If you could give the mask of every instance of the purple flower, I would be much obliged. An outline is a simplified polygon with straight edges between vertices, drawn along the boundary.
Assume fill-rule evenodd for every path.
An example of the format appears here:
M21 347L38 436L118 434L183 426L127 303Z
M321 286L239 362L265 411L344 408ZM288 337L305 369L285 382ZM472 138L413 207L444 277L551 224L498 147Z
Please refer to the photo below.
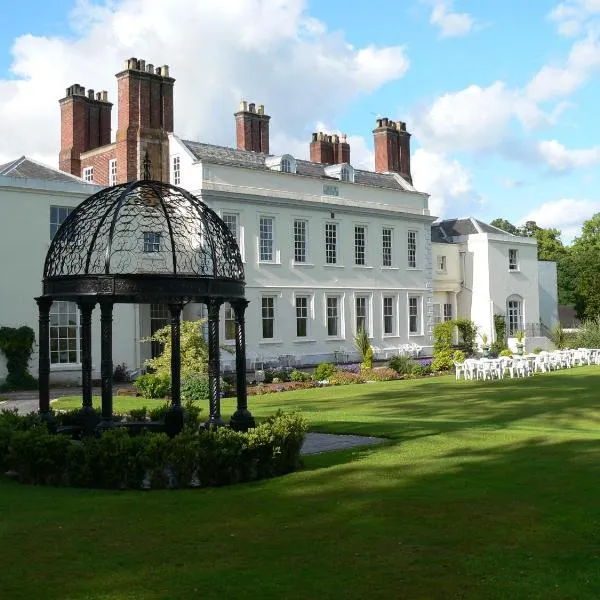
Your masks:
M430 358L417 358L413 360L421 366L425 368L431 366L434 359Z
M340 366L339 369L345 372L356 373L360 373L361 369L360 364L356 363L357 364L348 364Z

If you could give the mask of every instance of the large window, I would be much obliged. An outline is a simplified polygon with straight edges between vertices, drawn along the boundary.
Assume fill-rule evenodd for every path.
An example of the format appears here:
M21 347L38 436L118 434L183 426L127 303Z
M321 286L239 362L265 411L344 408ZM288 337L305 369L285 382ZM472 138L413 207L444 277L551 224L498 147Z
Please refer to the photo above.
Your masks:
M325 224L325 244L326 264L337 264L337 223L329 223L331 222Z
M52 304L50 315L50 359L52 364L75 364L79 362L79 316L77 306L74 302L57 301Z
M452 315L452 304L450 303L444 303L443 308L443 319L444 321L448 321L452 320L453 316Z
M440 273L446 273L447 269L446 255L438 255L437 258L437 271Z
M109 171L108 176L109 186L113 186L117 184L117 159L111 159L108 164L108 169Z
M355 304L356 330L357 334L361 329L368 331L368 298L364 296L359 296L355 298Z
M418 297L412 296L408 298L409 334L420 334L420 309L419 311L420 298Z
M224 308L224 341L230 341L235 340L235 312L233 308L229 303L225 303Z
M382 233L382 265L385 267L392 267L392 228L383 228Z
M441 304L437 303L433 303L433 320L434 324L438 324L442 322L442 319Z
M417 268L417 232L412 230L408 231L408 232L407 240L408 262L408 268Z
M93 166L89 167L85 167L83 170L83 179L87 182L93 182L94 180L94 171Z
M383 299L383 331L384 335L394 335L394 297L389 296L385 296Z
M294 221L294 261L297 263L305 263L307 260L307 221L305 220L298 219Z
M262 262L266 262L273 261L274 251L273 253L274 243L274 219L271 217L260 217L259 224L259 260Z
M296 337L307 337L308 333L308 314L309 298L306 296L296 296L295 300L296 314Z
M52 240L58 229L73 209L72 207L50 206L50 239Z
M354 231L354 242L355 264L358 265L366 265L366 228L363 226L355 226Z
M523 319L522 300L516 296L507 300L507 313L508 317L507 322L508 329L507 334L510 336L514 336L516 332L523 329Z
M327 335L333 337L338 337L340 333L340 329L339 324L340 320L339 307L339 298L336 296L329 296L326 298L327 322Z
M157 253L161 251L161 234L157 232L143 232L143 253Z
M261 298L262 314L262 339L274 339L274 318L275 298L271 296L266 296Z
M179 156L174 156L172 162L172 180L174 185L180 185L181 181L181 165Z
M157 331L170 324L170 313L168 305L164 304L150 304L150 331L152 336ZM157 341L151 341L151 356L154 358L162 354L165 345Z
M238 243L240 242L239 231L238 215L230 213L223 213L222 219Z
M509 249L509 270L512 271L519 271L518 251L517 249Z

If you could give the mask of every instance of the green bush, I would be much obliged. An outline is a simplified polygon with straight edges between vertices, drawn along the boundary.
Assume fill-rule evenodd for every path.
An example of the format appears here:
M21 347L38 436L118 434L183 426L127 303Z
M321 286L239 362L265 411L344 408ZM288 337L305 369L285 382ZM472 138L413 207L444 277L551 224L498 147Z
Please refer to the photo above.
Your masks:
M433 333L434 342L433 349L433 356L432 369L435 371L446 371L453 367L452 356L452 337L455 325L454 321L445 321L434 326Z
M142 421L146 419L148 412L147 406L143 406L143 407L136 409L130 409L129 414L132 420L137 421Z
M431 367L433 372L447 371L453 369L453 358L454 352L451 348L446 350L436 352L438 353L434 357Z
M152 399L163 398L169 393L171 388L169 376L154 374L145 374L137 378L134 383L134 387L143 397Z
M389 361L389 367L395 371L400 375L407 375L412 373L412 370L416 363L410 356L404 355L398 355L392 357Z
M477 328L474 322L469 319L463 318L453 320L454 325L457 327L461 341L462 349L468 357L475 355L476 346Z
M587 319L581 323L579 331L576 335L574 347L589 348L600 348L600 317ZM565 340L567 345L569 345L568 335Z
M181 384L181 398L184 402L187 401L198 402L208 400L210 388L208 376L199 374L195 374L183 378Z
M504 357L511 357L512 359L513 353L510 349L506 348L499 353L499 356Z
M362 363L361 364L361 369L366 370L371 370L373 367L373 351L372 347L369 346L365 352Z
M431 374L432 372L432 367L430 366L424 366L418 363L416 363L413 368L411 372L411 375L417 377L423 377Z
M360 328L354 338L355 344L361 356L362 360L361 367L365 369L372 369L373 353L367 331L365 328Z
M5 383L2 387L8 389L34 389L37 385L37 380L29 373L28 368L29 362L32 354L35 337L33 330L27 326L23 326L18 328L8 327L0 327L0 350L4 355L6 359L6 367L8 372Z
M330 376L336 372L336 366L331 363L324 363L319 364L315 369L312 375L313 380L318 381L328 380Z
M536 354L540 354L543 350L543 348L538 346L534 348L533 347L532 353Z
M452 355L453 361L454 361L458 363L463 363L466 359L465 353L461 350L455 350Z
M290 380L296 382L301 382L310 381L311 377L309 373L298 370L296 370L296 369L292 371L290 376Z
M389 367L379 367L381 368L369 369L365 369L361 370L361 374L365 380L374 381L387 381L394 380L398 379L398 373L393 369Z
M17 473L22 483L46 484L124 489L175 487L222 485L284 474L297 469L300 463L300 449L307 430L307 422L297 413L286 414L279 412L246 433L233 431L228 428L193 430L187 428L172 439L161 433L144 433L134 436L130 435L126 428L118 427L104 432L97 437L89 436L76 443L64 436L49 433L46 427L34 426L27 430L14 429L33 422L9 418L4 421L0 418L0 432L11 429L7 462ZM0 448L4 443L4 434L0 434ZM186 405L186 411L191 414L190 407Z
M156 407L152 408L148 411L148 415L151 421L164 421L165 416L171 405L167 402L166 402Z
M347 371L340 370L336 370L333 374L328 377L328 381L330 385L344 385L361 383L365 383L365 376L363 372L359 373L355 373Z

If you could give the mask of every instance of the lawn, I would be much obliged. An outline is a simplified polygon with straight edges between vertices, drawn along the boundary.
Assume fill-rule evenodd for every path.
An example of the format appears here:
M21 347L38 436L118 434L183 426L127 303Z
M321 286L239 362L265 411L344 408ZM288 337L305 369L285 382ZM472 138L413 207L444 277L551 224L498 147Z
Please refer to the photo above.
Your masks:
M296 391L250 398L250 408L259 417L281 408L301 410L317 431L378 435L390 438L387 445L308 457L305 470L279 479L222 488L183 491L115 492L26 487L0 480L1 598L6 599L178 599L182 598L291 599L417 598L448 599L597 599L600 595L600 512L599 367L584 367L522 379L497 382L457 382L448 377ZM225 399L223 414L232 413L234 400ZM140 401L116 398L116 410L123 410L119 403Z

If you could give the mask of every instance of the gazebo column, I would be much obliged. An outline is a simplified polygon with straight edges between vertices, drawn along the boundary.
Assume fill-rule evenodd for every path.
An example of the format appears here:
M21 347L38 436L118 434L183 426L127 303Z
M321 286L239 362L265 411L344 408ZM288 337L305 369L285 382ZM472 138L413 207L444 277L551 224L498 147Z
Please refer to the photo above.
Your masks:
M231 418L230 425L232 429L240 431L245 431L255 426L255 422L247 406L246 356L245 337L245 311L249 303L246 299L242 299L231 302L235 312L235 331L236 353L236 380L237 402L237 409Z
M50 409L50 396L49 389L50 367L50 339L49 318L52 300L46 297L37 297L36 301L38 305L39 313L39 322L38 339L39 347L38 370L39 411L43 420L47 422L49 426L53 426L54 422Z
M82 379L82 408L81 412L84 428L88 433L92 431L97 424L97 414L93 407L92 396L92 346L91 339L92 335L91 331L92 327L92 314L95 302L88 300L82 300L78 302L80 314L81 330L81 357Z
M207 426L220 426L224 424L221 414L220 354L219 337L219 312L222 300L218 298L211 298L208 302L208 366L209 388L209 418L207 422Z
M112 349L113 301L100 301L101 317L101 387L102 417L98 428L108 428L113 426L113 391L112 387L113 367Z
M165 417L165 429L168 435L173 436L180 432L183 428L183 410L181 404L181 359L180 336L180 322L183 305L180 303L169 304L171 320L171 406Z

